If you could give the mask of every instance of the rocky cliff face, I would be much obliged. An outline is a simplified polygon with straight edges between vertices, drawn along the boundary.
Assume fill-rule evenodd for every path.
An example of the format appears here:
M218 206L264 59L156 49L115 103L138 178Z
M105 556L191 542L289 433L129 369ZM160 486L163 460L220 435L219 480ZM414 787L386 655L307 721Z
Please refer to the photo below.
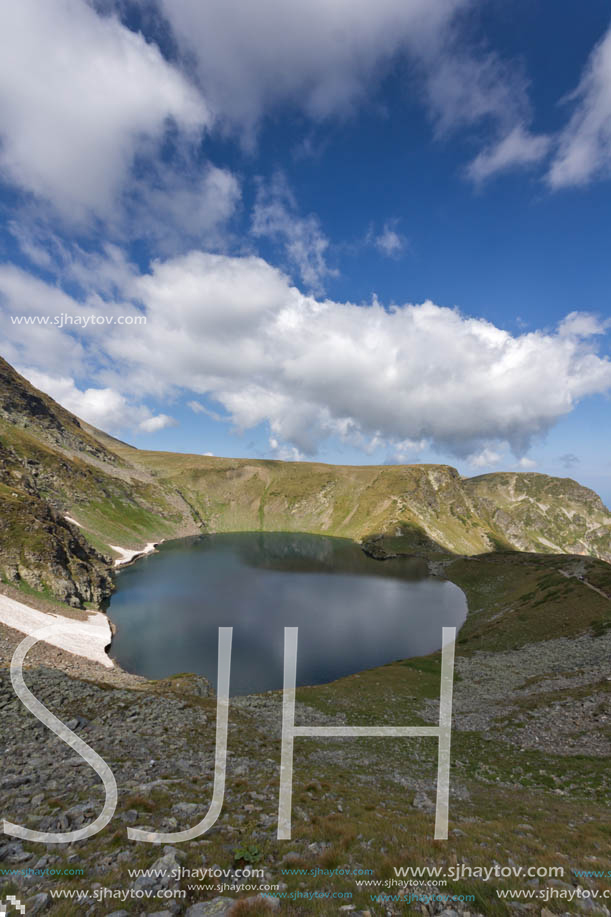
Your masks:
M7 584L79 607L88 603L97 606L112 593L112 553L108 544L135 545L178 531L185 512L145 477L96 439L89 428L47 396L37 391L4 361L0 360L0 579ZM81 527L66 520L66 514L76 517Z
M0 442L0 577L5 583L17 586L24 585L44 596L53 597L76 607L89 603L98 606L111 592L113 587L109 569L109 559L101 554L85 539L76 526L72 525L39 493L35 479L28 471L27 461L24 466L13 451Z
M395 542L402 551L428 555L439 552L468 555L504 550L591 555L611 563L611 516L596 494L573 481L536 474L498 473L464 480L452 466L440 465L362 467L233 459L139 451L95 430L37 390L4 361L0 360L0 574L5 582L42 592L74 605L99 604L111 591L112 544L136 548L149 541L206 531L298 531L368 540L383 535L386 550ZM80 524L76 526L66 520L67 513Z
M527 473L497 473L472 478L464 482L465 490L471 497L480 517L487 520L492 531L503 535L517 550L546 553L565 553L589 555L611 562L611 515L595 492L568 478L553 478L543 474Z

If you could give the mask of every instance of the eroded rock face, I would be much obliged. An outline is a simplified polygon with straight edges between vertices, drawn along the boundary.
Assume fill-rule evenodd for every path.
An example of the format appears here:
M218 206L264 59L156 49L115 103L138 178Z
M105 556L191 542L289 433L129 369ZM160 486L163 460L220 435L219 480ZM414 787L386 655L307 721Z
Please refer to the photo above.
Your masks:
M489 521L491 529L508 540L514 548L525 551L590 555L611 563L611 516L598 495L570 478L555 478L544 474L499 472L475 477L464 482L466 492L470 495L479 516Z
M18 587L24 583L33 590L58 599L75 607L83 607L86 602L98 606L111 594L113 588L110 561L97 552L78 531L42 499L24 491L10 491L0 492L0 574L5 582Z

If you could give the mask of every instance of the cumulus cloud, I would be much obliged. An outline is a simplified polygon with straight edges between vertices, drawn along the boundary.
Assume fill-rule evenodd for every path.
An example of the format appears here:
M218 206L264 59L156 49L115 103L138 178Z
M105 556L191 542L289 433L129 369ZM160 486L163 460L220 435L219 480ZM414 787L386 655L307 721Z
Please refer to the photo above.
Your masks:
M170 416L163 413L146 418L139 423L138 428L141 431L147 433L153 433L172 426L178 426L178 422Z
M573 311L566 316L559 324L558 329L560 335L568 337L579 337L584 338L601 335L611 326L611 319L602 320L597 316L591 313Z
M293 286L285 275L261 259L195 252L155 263L149 273L130 279L130 289L148 322L129 335L114 326L94 338L96 357L106 368L99 378L130 401L134 392L174 397L180 388L189 393L193 405L206 395L222 405L236 428L242 431L264 423L281 454L313 455L326 437L337 437L365 451L371 443L387 448L388 455L416 454L421 445L469 458L477 468L493 464L507 444L519 457L526 452L529 442L571 411L582 398L611 389L611 360L596 353L597 327L588 316L573 312L558 329L514 335L487 322L429 302L384 307L376 300L367 305L316 299ZM125 409L108 395L79 395L69 388L59 399L81 415L95 397L103 399L94 421L103 427L102 408L108 403L118 414ZM47 350L29 351L28 365L44 370ZM14 346L18 353L24 342L16 338ZM115 414L108 408L108 419L115 422ZM147 421L150 411L134 422Z
M483 448L481 451L474 453L468 457L469 464L475 468L481 468L494 466L498 465L502 458L502 454L490 448Z
M252 219L252 232L255 237L268 237L281 243L290 266L296 270L303 284L314 293L322 293L326 277L337 275L337 271L329 267L326 260L326 253L330 243L322 230L318 218L313 214L303 217L299 215L296 200L284 176L278 173L268 187L260 182Z
M269 447L275 459L283 461L302 461L306 458L297 448L278 441L275 437L269 437Z
M573 453L565 453L558 458L563 467L567 469L571 469L580 463L580 458Z
M370 99L398 54L410 60L411 90L427 104L438 134L487 119L502 139L473 162L472 172L482 175L541 158L546 140L528 133L527 85L519 70L489 50L471 47L458 16L473 0L323 0L263 0L253 5L237 0L157 0L166 23L159 25L154 5L143 2L143 20L152 36L168 25L179 52L171 64L156 45L126 27L111 11L125 11L120 0L95 4L80 0L58 0L54 4L23 0L0 9L0 119L1 127L0 169L7 179L51 204L70 220L89 220L93 214L110 222L117 238L149 237L165 257L192 245L222 247L219 227L233 215L240 201L239 179L228 170L202 163L198 142L204 129L237 129L243 139L253 138L262 116L289 105L316 120L346 115ZM329 270L325 261L327 241L315 217L299 217L286 198L272 209L268 200L255 224L277 236L284 235L289 259L309 288L318 293ZM381 251L397 255L401 238L392 227L381 237ZM167 161L170 145L177 162Z
M121 326L127 336L133 335L133 321L142 318L141 310L131 301L113 296L131 285L134 270L112 246L103 254L88 255L82 251L73 261L67 260L59 268L64 282L81 286L83 297L81 301L63 291L59 285L52 285L11 264L0 265L0 328L2 332L4 353L8 360L31 366L44 366L45 370L61 374L68 372L81 377L97 365L104 354L104 342L114 321L131 322ZM97 323L102 318L105 324Z
M66 218L81 220L93 213L109 216L136 154L147 152L162 139L170 118L185 133L195 136L210 122L210 114L199 92L173 67L164 60L158 48L123 26L114 16L100 17L85 0L58 0L52 3L23 0L0 5L0 170L8 179L30 192L51 202Z
M532 437L545 431L587 395L611 388L611 362L594 351L592 338L561 330L514 335L487 322L429 302L384 308L376 301L369 305L321 301L302 294L280 272L256 257L234 258L197 252L159 263L137 282L138 295L148 314L148 323L132 338L115 335L105 341L108 352L135 386L159 390L177 386L212 397L222 405L240 430L267 423L276 442L289 444L305 454L313 454L326 436L338 436L361 446L373 437L390 444L428 440L435 447L468 456L507 442L516 453L523 453Z
M480 152L468 167L467 172L470 178L476 182L481 182L496 174L518 168L528 167L538 163L546 154L550 145L550 138L544 135L535 135L531 133L521 124L517 124L498 141Z
M611 167L611 27L592 52L578 86L569 99L577 105L568 123L561 133L557 151L547 175L548 184L553 188L584 185L596 177L609 174Z
M422 439L418 441L408 439L392 443L392 450L387 456L385 460L385 464L403 464L412 462L426 449L428 444L426 439ZM377 436L372 439L371 446L375 448L386 443Z
M165 414L154 415L144 406L135 404L120 393L110 388L93 388L79 389L71 377L51 375L25 366L19 370L33 385L49 394L57 401L79 417L97 427L110 432L116 432L127 429L136 429L146 433L156 432L168 426L175 426L177 421Z
M529 457L523 456L518 463L521 468L525 470L529 470L537 466L537 462Z

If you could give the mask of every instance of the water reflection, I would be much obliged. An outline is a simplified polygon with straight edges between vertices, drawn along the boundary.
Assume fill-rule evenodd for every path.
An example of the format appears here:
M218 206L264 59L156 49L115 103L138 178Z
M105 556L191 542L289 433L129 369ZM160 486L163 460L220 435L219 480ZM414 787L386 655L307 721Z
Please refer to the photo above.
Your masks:
M461 626L467 613L464 594L453 584L425 577L426 567L420 559L401 559L379 562L367 557L352 541L304 534L253 533L209 536L167 543L154 555L121 572L108 613L119 629L111 653L126 670L154 678L190 671L216 679L217 627L234 626L231 687L232 695L282 687L284 626L299 626L298 684L317 684L397 659L430 653L440 646L442 626Z

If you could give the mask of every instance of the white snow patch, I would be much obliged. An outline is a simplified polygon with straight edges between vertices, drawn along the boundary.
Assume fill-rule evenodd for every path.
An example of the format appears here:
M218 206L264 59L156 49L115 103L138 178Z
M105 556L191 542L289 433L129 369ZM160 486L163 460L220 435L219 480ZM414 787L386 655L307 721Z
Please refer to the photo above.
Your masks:
M64 517L66 520L75 525L78 527L82 527L82 525L69 515L65 514Z
M86 621L69 618L64 616L41 612L22 603L0 594L0 623L26 634L32 634L44 627L48 627L55 624L61 626L56 635L50 634L45 637L45 642L75 655L80 656L101 664L108 668L113 667L113 661L105 654L105 648L111 643L112 635L108 618L105 614L98 612L90 613Z
M112 550L120 554L119 558L115 559L114 566L117 567L129 563L136 557L150 553L155 549L157 542L150 542L143 548L135 550L127 549L119 546L109 545Z

